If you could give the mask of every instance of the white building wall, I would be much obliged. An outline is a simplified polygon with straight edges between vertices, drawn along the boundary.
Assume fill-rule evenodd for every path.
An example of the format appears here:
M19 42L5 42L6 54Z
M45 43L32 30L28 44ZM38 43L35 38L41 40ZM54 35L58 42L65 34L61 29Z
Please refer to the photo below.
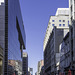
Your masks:
M56 14L56 16L61 15L69 15L69 8L58 8Z
M69 13L69 17L70 25L71 25L73 18L75 21L75 0L69 0L69 8L70 12Z
M48 41L51 32L52 32L54 26L56 26L57 28L63 28L64 29L64 28L69 28L69 8L58 8L55 16L51 16L48 24L48 26L46 31L46 34L45 34L45 39L44 39L44 47L43 47L45 51L45 48ZM61 26L60 26L61 23ZM66 32L67 30L65 31ZM55 25L53 26L53 25ZM64 26L65 25L65 26Z

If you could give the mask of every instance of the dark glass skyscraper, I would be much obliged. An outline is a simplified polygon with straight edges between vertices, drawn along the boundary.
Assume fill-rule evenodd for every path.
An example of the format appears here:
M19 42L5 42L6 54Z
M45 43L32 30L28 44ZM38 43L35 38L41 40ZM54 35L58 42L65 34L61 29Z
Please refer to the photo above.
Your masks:
M20 65L20 64L15 61L19 61L22 62L22 50L25 49L25 41L26 43L25 38L25 33L22 17L20 7L19 0L5 0L5 1L1 3L0 8L0 44L4 51L3 55L4 53L4 62L3 60L4 64L4 72L3 70L4 75L8 75L8 73L13 73L10 75L15 74L17 75L19 71L19 69L17 72L17 65L21 66ZM8 61L11 60L12 60L11 64L9 61L10 64L8 64Z
M28 75L28 54L25 52L23 52L23 75Z

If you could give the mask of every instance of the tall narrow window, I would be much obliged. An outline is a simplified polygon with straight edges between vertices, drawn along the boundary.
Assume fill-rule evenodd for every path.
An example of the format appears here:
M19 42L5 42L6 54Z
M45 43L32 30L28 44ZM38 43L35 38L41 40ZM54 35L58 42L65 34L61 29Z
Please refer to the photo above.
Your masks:
M53 27L55 24L52 24Z
M61 26L61 24L58 25Z
M65 24L62 25L65 26Z
M65 22L65 20L62 21Z
M55 22L55 20L52 20L52 22Z

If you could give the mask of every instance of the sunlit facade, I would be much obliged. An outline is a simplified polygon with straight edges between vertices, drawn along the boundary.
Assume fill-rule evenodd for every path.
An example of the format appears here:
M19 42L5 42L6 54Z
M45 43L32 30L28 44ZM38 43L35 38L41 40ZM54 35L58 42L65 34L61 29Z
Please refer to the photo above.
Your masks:
M58 29L59 28L63 29L61 28L65 29L63 28L69 29L69 8L58 8L55 15L54 16L50 16L49 22L48 25L45 36L44 40L43 49L45 50L49 37L55 25ZM67 30L65 30L65 33L67 33Z
M41 61L38 61L37 71L37 75L40 75L42 67L44 66L44 60L39 60Z
M50 75L53 75L58 73L59 71L59 63L60 59L59 46L65 36L69 31L69 8L58 8L56 12L55 16L50 16L50 18L46 32L44 40L44 46L43 44L44 54L44 68L46 73Z
M69 31L65 37L64 37L62 42L60 46L60 56L61 54L60 59L60 71L61 73L65 73L67 75L71 65L70 62L71 64L70 56L70 52L69 45L70 47L69 40Z
M69 0L69 8L70 12L69 13L69 17L70 25L72 25L72 20L75 20L75 0Z

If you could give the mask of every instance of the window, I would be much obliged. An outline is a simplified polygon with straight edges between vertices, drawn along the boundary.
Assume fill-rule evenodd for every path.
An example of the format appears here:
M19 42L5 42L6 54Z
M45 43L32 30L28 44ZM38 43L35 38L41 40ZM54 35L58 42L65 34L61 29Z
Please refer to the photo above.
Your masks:
M55 24L52 24L53 27Z
M58 25L61 26L61 24Z
M52 22L55 22L55 20L52 20Z
M69 25L69 20L68 22L68 27Z
M65 26L65 24L62 25Z
M61 20L58 21L61 22Z
M65 20L62 21L65 22Z

